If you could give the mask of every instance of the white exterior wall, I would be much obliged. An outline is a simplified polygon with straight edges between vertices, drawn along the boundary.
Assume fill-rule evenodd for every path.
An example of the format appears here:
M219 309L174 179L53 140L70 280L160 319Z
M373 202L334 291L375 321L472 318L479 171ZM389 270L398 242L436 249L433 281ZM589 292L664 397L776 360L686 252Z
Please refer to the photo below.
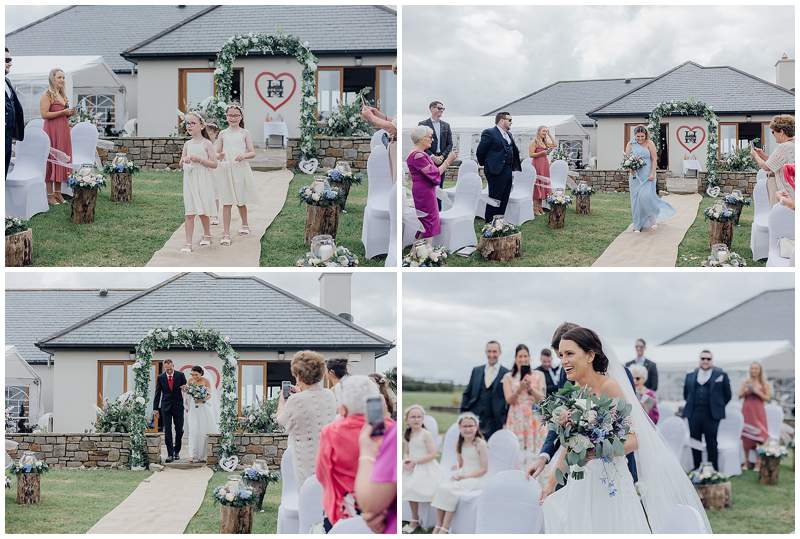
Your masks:
M54 357L53 392L54 430L58 432L83 432L90 428L96 416L98 360L129 360L128 353L123 350L101 351L77 350L57 352ZM173 359L177 369L188 373L192 365L210 366L221 374L222 362L213 352L197 351L171 350L154 353L154 360ZM324 357L346 357L350 359L350 370L352 374L370 374L376 370L374 353L342 350L322 353ZM239 351L240 359L276 361L278 356L276 351ZM286 350L285 360L291 360L296 350ZM210 372L208 376L213 386L216 384L216 376ZM267 365L267 379L271 375ZM149 395L151 401L154 395Z
M125 102L123 105L123 114L120 118L119 107L117 114L119 120L120 129L128 119L137 118L138 102L138 91L137 93L138 83L137 76L130 74L117 74L117 76L126 88L125 98Z
M290 137L299 137L299 120L302 78L302 68L294 58L274 57L241 57L235 62L234 68L243 68L242 93L245 126L252 133L255 145L264 146L262 124L268 114L274 118L281 115L286 122ZM208 68L208 59L184 59L150 60L140 60L138 67L138 84L137 99L138 135L148 137L164 137L177 127L179 68ZM297 87L290 100L275 112L257 95L255 84L257 76L265 71L277 74L286 72L295 77ZM394 55L364 55L362 59L362 67L390 65L397 59ZM325 57L320 59L319 66L355 66L355 55ZM265 83L261 78L263 95Z

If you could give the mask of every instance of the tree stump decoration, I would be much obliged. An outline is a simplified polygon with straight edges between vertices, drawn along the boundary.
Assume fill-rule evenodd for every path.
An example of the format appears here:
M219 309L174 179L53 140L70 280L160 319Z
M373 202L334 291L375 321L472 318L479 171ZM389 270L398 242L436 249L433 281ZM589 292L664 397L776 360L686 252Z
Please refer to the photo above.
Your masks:
M338 226L339 210L337 205L326 207L311 205L307 205L307 217L305 227L304 240L306 245L310 246L312 238L318 235L327 234L332 236L335 240Z
M478 244L477 249L484 259L504 262L512 259L521 256L521 242L522 236L520 232L512 235L491 238L481 237Z
M702 502L704 508L721 510L731 506L732 498L732 490L730 481L720 483L703 485L694 485Z
M560 204L551 204L551 210L548 215L548 226L552 229L559 229L564 228L566 212L566 205Z
M5 237L5 265L8 267L19 267L32 265L32 230L28 229L21 232L9 235Z
M722 243L726 244L730 250L732 246L733 234L733 220L727 220L723 221L709 220L709 247L715 244Z
M40 501L40 485L41 475L38 473L20 473L16 475L17 481L16 503L22 505L38 504Z
M781 459L763 455L759 457L759 483L766 485L778 485L779 473Z
M266 494L268 483L265 481L251 480L245 477L243 481L245 486L251 488L253 492L254 501L254 505L257 511L263 511L263 501Z
M88 224L94 222L96 204L98 189L82 188L75 188L74 195L71 204L71 222L75 224Z
M590 206L591 204L591 195L576 194L576 213L580 215L589 215L591 212ZM563 228L563 222L562 225Z
M241 507L237 507L225 505L220 505L221 514L220 512L220 534L248 534L252 533L253 514L253 505L248 505Z
M338 185L339 197L338 204L339 202L339 208L343 211L345 211L345 207L351 186L351 182L347 181L343 181Z
M114 202L121 202L125 203L132 202L132 174L129 172L115 172L111 174L111 192L110 199Z

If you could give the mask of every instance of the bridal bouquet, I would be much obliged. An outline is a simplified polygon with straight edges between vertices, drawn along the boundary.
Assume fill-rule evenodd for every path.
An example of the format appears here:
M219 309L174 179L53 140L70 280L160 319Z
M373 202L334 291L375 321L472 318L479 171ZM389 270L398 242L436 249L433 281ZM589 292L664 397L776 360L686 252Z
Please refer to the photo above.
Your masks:
M600 459L604 462L610 462L616 457L625 455L624 442L630 430L631 424L630 414L633 407L624 400L593 394L590 388L578 386L568 382L564 387L546 399L541 406L541 412L550 429L556 432L560 443L566 450L566 460L572 479L581 480L584 475L583 468L591 458L590 451L594 451L594 458ZM557 481L563 485L566 481L566 474L557 467L555 471ZM613 481L609 481L609 493L612 497L616 493Z
M187 384L187 394L195 400L195 407L205 402L209 395L208 389L204 385L198 384Z
M625 154L622 161L620 165L622 169L627 170L634 172L645 167L645 163L644 159L632 153L630 154Z

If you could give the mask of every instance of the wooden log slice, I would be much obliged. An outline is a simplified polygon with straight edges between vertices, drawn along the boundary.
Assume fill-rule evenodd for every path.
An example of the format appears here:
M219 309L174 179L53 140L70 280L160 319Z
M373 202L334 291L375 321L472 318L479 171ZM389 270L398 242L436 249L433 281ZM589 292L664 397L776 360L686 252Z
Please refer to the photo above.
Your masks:
M252 534L253 509L252 505L241 507L236 507L221 505L220 522L220 534Z
M16 503L21 505L36 504L40 503L40 483L41 475L37 473L21 473L16 475L17 481L17 486Z
M759 483L766 485L778 485L780 464L781 459L772 457L760 456L759 459Z
M732 496L731 482L729 482L707 485L696 485L696 489L705 509L716 509L720 510L731 506Z
M580 215L589 215L591 211L590 207L591 203L591 195L582 195L578 194L576 197L576 213Z
M732 220L726 221L715 221L711 220L709 223L709 247L717 243L723 243L727 245L729 249L732 247L733 233L733 227L734 225Z
M564 228L565 219L566 213L566 205L558 204L551 205L551 210L548 215L548 226L552 229L559 229Z
M71 204L71 222L75 224L88 224L94 222L95 215L95 211L98 189L76 188L74 194Z
M521 233L517 233L509 236L494 238L489 238L481 237L479 241L477 249L484 259L504 262L512 259L521 256Z
M126 172L116 173L117 172L111 174L111 193L110 197L113 202L124 202L122 203L132 202L132 174Z
M324 207L311 205L307 205L307 217L305 225L304 240L306 245L310 246L312 238L317 235L326 234L331 235L335 240L338 226L339 210L338 206Z
M338 189L340 196L339 201L339 205L340 209L344 211L346 203L349 193L351 186L350 182L345 181L338 184Z
M245 486L250 487L253 491L253 495L255 499L255 502L254 506L257 511L263 511L263 500L264 500L268 483L260 481L255 481L245 478L244 481Z
M32 264L32 230L29 229L18 233L6 236L5 243L5 265L8 267L15 267L28 266Z

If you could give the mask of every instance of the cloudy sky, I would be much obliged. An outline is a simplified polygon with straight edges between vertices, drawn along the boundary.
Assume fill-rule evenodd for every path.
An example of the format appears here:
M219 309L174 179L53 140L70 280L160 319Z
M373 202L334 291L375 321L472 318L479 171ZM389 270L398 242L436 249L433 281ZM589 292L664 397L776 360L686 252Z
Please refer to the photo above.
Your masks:
M721 273L698 272L664 273L530 272L485 272L475 273L453 272L414 272L403 275L403 375L467 383L471 368L485 361L483 351L486 340L495 339L503 343L504 353L500 361L508 367L513 363L513 348L520 343L528 345L532 351L534 363L538 365L538 350L548 346L553 332L562 321L570 321L589 327L598 333L606 346L630 345L632 355L634 339L641 337L655 345L767 289L794 287L793 274L757 272Z
M396 277L394 273L360 271L352 275L352 306L354 321L365 328L390 340L396 340ZM6 288L145 288L153 286L174 275L174 273L138 272L126 270L121 272L115 271L93 272L6 272ZM254 275L312 303L319 305L319 294L318 273L306 272L247 272L243 273L220 273L220 275ZM389 354L378 360L378 368L382 371L395 366L396 354L393 349Z
M53 12L64 8L66 6L38 5L33 6L23 5L13 5L5 7L5 32L7 33L48 15Z
M731 65L774 83L774 65L784 52L794 57L794 9L789 6L506 6L502 7L424 6L404 6L403 11L403 115L428 115L427 104L433 99L443 100L450 115L476 115L485 113L559 80L656 76L689 59L706 66Z

